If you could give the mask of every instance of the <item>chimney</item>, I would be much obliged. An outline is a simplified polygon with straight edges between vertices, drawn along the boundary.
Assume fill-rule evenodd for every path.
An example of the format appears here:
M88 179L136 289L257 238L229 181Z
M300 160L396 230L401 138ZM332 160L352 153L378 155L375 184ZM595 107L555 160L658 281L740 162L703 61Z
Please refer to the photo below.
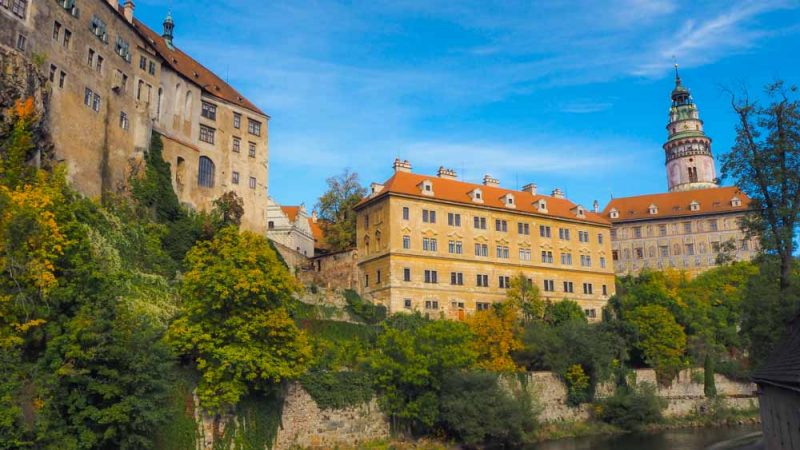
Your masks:
M599 203L596 199L595 201L594 199L592 211L595 213L599 213Z
M410 173L412 168L410 162L407 160L402 161L398 158L396 158L393 164L393 168L396 174L398 172L403 172Z
M566 198L566 197L563 191L559 188L555 188L552 192L551 195L552 197L557 198L563 199Z
M487 186L499 187L500 183L498 179L495 178L488 174L486 174L483 179L483 183L486 187Z
M535 195L537 194L537 185L534 183L531 183L524 185L521 190L530 194Z
M447 169L442 166L439 167L437 175L440 178L456 180L457 176L455 170L451 169Z
M134 2L131 0L125 0L124 5L124 15L126 19L129 23L133 23L134 12L135 6Z

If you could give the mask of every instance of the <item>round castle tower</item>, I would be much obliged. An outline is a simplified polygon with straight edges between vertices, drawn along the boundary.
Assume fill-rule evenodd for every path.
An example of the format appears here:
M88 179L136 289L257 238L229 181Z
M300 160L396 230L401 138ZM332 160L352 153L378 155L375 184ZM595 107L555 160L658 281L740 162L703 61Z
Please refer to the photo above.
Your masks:
M671 95L672 103L670 110L670 120L667 126L668 134L668 141L662 146L665 152L668 184L669 192L719 187L715 169L715 164L711 151L711 139L704 134L703 127L703 122L699 117L699 113L687 87L682 86L678 71L679 66L675 65L676 76L675 81L676 85Z

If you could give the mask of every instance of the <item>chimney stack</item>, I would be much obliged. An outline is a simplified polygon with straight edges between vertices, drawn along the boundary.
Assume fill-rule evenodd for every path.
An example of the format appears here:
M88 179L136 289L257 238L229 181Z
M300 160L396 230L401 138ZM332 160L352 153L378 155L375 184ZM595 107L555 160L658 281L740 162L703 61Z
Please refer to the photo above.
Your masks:
M455 170L451 169L447 169L442 166L439 167L437 175L440 178L456 180L457 176Z
M483 179L483 183L486 187L487 186L499 187L500 183L501 182L497 179L488 174L486 174Z
M526 192L533 195L537 195L537 185L534 183L530 183L525 185L521 188L522 192Z
M412 167L409 161L407 160L402 161L398 158L396 158L393 164L393 168L396 174L398 172L403 172L410 173L412 168Z
M131 0L125 0L124 5L124 15L126 19L129 23L133 23L134 12L135 6L134 2Z
M559 188L556 188L552 191L551 196L554 198L558 198L562 199L566 198L566 197L563 191Z

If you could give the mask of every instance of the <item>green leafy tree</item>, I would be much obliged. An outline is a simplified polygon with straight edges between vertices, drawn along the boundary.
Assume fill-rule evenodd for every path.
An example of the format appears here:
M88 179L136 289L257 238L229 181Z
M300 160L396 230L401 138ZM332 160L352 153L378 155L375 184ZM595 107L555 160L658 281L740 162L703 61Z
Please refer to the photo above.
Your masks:
M735 180L736 184L752 199L752 212L742 224L750 234L760 237L763 251L778 256L780 266L779 285L782 293L788 290L791 281L797 231L800 220L800 102L797 86L786 86L784 82L778 81L765 86L767 104L762 104L746 95L742 98L732 97L732 106L738 118L736 141L730 152L722 156L722 172Z
M676 322L674 317L666 308L656 305L638 307L631 312L630 320L636 329L638 335L638 339L635 345L643 354L647 363L655 369L659 381L663 384L670 383L684 365L683 358L686 346L686 336L682 327Z
M37 120L33 99L30 98L24 101L18 100L11 110L10 130L6 131L0 140L0 178L5 186L13 189L27 182L33 181L36 173L35 167L26 163L31 159L36 148L32 129Z
M376 349L368 361L374 375L375 385L380 394L379 400L383 409L390 415L394 427L419 430L430 429L438 419L438 398L444 381L449 374L475 365L477 356L471 344L472 334L464 323L444 320L428 321L416 313L412 315L403 314L391 317L382 325L383 329L377 340Z
M523 274L519 272L511 281L510 286L506 293L506 297L507 301L517 305L522 313L524 323L528 324L535 320L542 320L544 315L545 306L544 302L541 298L539 289L534 283Z
M354 247L356 243L356 215L354 208L366 195L366 189L359 184L357 173L345 169L342 174L327 179L328 189L320 198L316 208L319 212L320 223L324 233L326 244L333 250L346 250Z
M241 219L245 213L243 199L237 195L234 191L229 191L213 201L213 212L219 228L227 226L235 226L237 227L241 225Z
M221 230L213 240L201 242L187 254L188 271L182 282L183 313L170 327L169 340L178 352L189 357L196 364L201 376L198 387L198 395L204 407L214 411L222 411L236 405L240 398L253 390L267 390L270 386L283 380L299 377L305 370L311 359L311 349L306 336L295 324L286 310L286 304L300 287L280 262L265 238L248 232L240 233L232 226Z
M519 397L514 397L510 391L499 387L497 374L482 372L456 372L445 379L441 390L439 412L441 426L448 435L469 446L477 446L487 444L493 447L500 446L508 448L517 448L530 441L537 425L530 398L524 390L518 393Z
M150 146L145 155L145 164L144 173L139 176L133 176L131 180L132 193L142 207L148 210L152 214L153 218L161 222L173 222L181 219L184 213L177 196L173 188L170 164L163 159L163 142L160 134L154 132L151 137Z
M565 299L554 303L548 302L545 307L544 316L544 320L552 326L557 326L570 321L578 321L586 323L587 321L586 315L578 303L572 300Z

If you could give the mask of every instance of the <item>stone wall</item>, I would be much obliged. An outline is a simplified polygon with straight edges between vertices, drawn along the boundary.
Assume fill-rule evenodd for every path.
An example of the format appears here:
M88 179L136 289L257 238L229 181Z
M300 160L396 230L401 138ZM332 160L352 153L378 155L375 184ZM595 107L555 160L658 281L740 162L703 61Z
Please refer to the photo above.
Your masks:
M355 249L313 257L310 261L310 264L297 274L300 279L304 284L309 285L313 284L329 290L335 290L356 289L358 277L357 258L357 251Z

